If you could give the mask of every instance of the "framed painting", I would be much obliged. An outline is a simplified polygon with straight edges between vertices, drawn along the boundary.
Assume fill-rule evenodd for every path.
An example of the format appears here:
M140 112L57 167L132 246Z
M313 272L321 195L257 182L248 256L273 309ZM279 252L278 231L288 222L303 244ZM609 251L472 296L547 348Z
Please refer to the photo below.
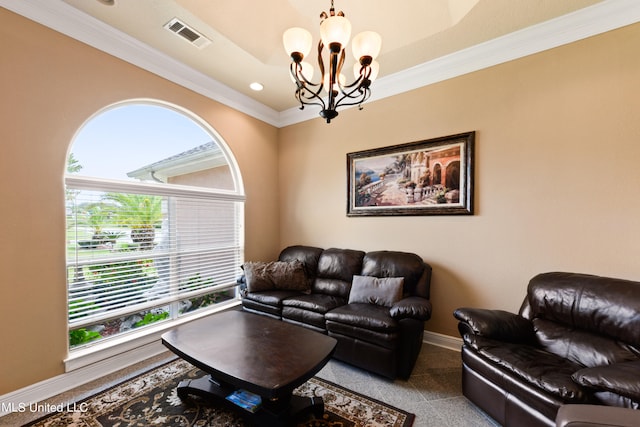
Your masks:
M473 174L475 131L461 134L350 153L347 154L348 194L347 216L439 215L473 215Z

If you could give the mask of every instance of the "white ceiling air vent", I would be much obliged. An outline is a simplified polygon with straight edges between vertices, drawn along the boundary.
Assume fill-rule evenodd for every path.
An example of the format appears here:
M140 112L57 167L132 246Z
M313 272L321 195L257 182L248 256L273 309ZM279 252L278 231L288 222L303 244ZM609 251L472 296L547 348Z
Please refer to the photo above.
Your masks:
M191 44L201 49L210 44L211 40L207 38L200 33L194 29L190 27L185 23L177 18L173 18L173 19L164 25L164 28L180 36Z

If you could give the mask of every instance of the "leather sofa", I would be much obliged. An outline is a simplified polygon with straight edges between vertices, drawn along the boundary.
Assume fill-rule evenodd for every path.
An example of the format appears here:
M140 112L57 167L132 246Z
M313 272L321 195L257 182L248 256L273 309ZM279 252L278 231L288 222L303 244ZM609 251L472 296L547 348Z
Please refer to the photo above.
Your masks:
M415 254L395 251L378 251L366 253L358 250L332 248L326 249L301 245L284 248L275 263L244 263L243 304L244 310L276 318L333 336L338 342L334 354L335 358L389 378L409 378L421 348L425 321L431 317L431 304L429 300L431 267ZM306 286L300 286L301 280L306 280ZM304 271L303 278L299 275L300 268Z
M463 342L462 351L462 374L463 394L503 426L554 426L559 408L565 404L578 405L589 404L638 409L640 405L640 282L582 274L554 272L537 275L530 280L525 298L517 315L506 311L472 308L458 308L454 313Z

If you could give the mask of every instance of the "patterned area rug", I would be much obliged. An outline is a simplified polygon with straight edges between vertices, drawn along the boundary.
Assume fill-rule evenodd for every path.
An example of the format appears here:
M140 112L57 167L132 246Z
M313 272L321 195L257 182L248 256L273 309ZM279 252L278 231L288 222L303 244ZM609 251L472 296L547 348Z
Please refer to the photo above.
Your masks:
M178 359L149 371L81 401L64 406L63 411L51 414L27 425L37 427L71 426L78 427L107 427L176 426L185 427L212 426L239 427L245 425L238 411L231 411L196 398L183 401L177 396L176 387L181 380L191 378L199 378L205 375L202 371L185 361ZM325 414L320 420L312 417L298 426L311 427L383 426L408 427L413 424L414 415L349 390L327 381L315 377L294 391L294 394L309 397L322 397L325 403Z

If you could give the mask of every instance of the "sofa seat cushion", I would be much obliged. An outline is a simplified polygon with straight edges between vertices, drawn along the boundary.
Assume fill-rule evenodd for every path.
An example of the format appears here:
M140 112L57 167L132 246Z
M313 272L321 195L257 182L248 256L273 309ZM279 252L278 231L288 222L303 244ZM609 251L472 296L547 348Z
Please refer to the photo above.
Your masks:
M299 308L298 307L284 306L282 309L282 320L304 325L310 325L323 332L326 332L326 324L324 314Z
M293 307L304 310L323 314L337 307L344 305L347 301L345 299L337 296L320 294L311 294L309 295L304 295L294 296L283 301L283 306L288 307Z
M386 333L380 332L367 329L330 321L326 319L326 327L328 335L336 338L341 337L339 341L347 339L353 344L364 346L375 346L392 352L398 347L398 332Z
M573 374L573 379L580 385L599 390L603 390L621 395L640 403L640 360L636 361L620 363L582 369Z
M243 300L253 301L262 304L281 308L284 300L288 298L303 295L300 291L280 290L268 290L270 291L256 292L249 292L243 299Z
M390 316L388 307L384 307L366 303L352 303L337 308L327 313L325 317L333 322L340 323L356 327L387 333L395 332L398 328L398 322Z
M479 354L526 382L535 386L542 390L567 402L584 402L588 399L586 389L572 381L572 374L581 369L582 366L561 357L529 345L506 343L480 337L476 337L476 344Z

